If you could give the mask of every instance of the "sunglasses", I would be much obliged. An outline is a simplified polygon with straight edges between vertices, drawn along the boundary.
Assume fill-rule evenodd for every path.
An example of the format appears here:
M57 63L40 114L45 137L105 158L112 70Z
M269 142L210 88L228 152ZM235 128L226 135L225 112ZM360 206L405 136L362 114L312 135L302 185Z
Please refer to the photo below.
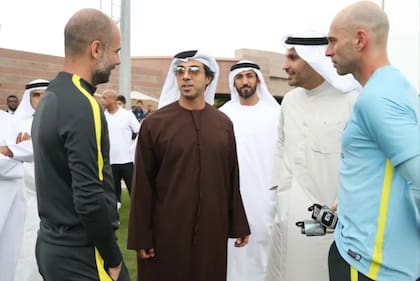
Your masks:
M201 68L198 66L192 66L188 67L180 66L176 66L174 69L174 74L177 76L183 76L187 71L189 75L196 75L200 73L201 72Z

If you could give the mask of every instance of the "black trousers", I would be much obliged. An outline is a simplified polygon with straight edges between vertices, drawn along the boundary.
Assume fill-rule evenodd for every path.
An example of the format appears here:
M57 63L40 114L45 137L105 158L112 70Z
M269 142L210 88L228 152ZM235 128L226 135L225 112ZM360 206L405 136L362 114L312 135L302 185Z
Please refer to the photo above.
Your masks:
M44 241L38 238L36 245L36 257L39 271L44 280L45 281L95 281L112 280L107 273L106 269L97 264L97 255L93 246L77 247L64 246L47 243ZM130 281L130 279L128 271L123 261L121 272L118 281Z
M328 261L329 273L329 277L330 281L374 281L356 270L355 268L350 266L341 256L336 246L335 242L333 242L330 248L329 252Z
M116 193L117 202L121 202L121 180L125 180L124 181L127 187L129 194L131 194L131 186L133 174L133 162L129 162L131 163L117 164L113 164L111 165L113 174L114 181L114 185Z

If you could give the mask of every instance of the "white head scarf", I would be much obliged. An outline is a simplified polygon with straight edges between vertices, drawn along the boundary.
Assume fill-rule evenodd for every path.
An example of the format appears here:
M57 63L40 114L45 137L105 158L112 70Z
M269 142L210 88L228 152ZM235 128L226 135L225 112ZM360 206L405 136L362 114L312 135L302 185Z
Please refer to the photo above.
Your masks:
M260 82L258 83L256 92L260 100L268 103L276 107L281 107L271 94L268 89L262 73L260 69L259 65L252 61L242 60L233 65L230 72L229 77L229 86L231 90L231 100L227 103L239 102L240 98L239 99L239 94L235 86L234 87L234 82L235 76L241 72L245 71L250 70L254 71L258 77Z
M213 106L214 102L214 98L216 90L219 73L219 68L215 58L202 50L195 50L193 51L187 51L176 54L170 65L168 73L159 99L159 103L158 108L161 108L165 106L178 100L180 95L174 71L174 69L179 62L182 61L195 60L199 61L210 68L210 70L214 72L214 78L208 86L207 86L205 94L205 101Z
M325 55L328 44L327 35L319 32L311 31L285 36L282 41L287 49L295 48L298 55L304 60L317 72L331 85L335 88L344 93L354 90L360 89L361 85L357 82L351 74L340 76L334 68L330 58Z
M24 93L22 99L13 116L14 116L15 119L19 119L21 120L26 119L30 117L35 113L35 109L32 106L30 102L30 92L36 90L46 90L49 84L49 80L40 79L36 79L26 84Z

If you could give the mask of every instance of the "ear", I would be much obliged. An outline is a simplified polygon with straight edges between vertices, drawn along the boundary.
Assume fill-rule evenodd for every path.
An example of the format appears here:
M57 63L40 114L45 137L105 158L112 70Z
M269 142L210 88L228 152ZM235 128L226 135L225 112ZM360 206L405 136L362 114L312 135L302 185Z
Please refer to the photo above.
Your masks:
M101 57L102 56L103 48L101 41L97 40L93 40L95 41L92 41L90 50L91 48L91 53L92 57L96 59Z
M365 48L367 46L369 39L369 38L368 34L366 30L361 28L357 30L356 29L355 40L355 46L357 50L361 50Z
M207 87L210 83L211 83L213 79L209 76L207 76L205 77L207 82L206 83L206 89Z

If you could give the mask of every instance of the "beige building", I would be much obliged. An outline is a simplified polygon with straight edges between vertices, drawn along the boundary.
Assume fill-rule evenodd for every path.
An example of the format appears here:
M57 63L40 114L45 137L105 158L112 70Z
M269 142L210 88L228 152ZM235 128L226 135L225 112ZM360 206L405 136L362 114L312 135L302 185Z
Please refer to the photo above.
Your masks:
M6 109L6 97L11 94L17 95L20 101L23 94L25 85L29 81L40 78L52 80L61 69L65 58L61 57L13 50L0 48L0 109ZM228 100L230 92L228 82L229 73L231 65L240 60L251 60L259 64L269 89L274 96L282 97L285 93L291 89L287 83L287 74L282 70L283 54L247 49L240 49L235 52L235 58L217 58L220 70L219 80L216 92L216 98L223 100ZM172 57L165 56L157 57L132 57L131 64L131 90L141 92L158 100ZM99 85L97 91L100 95L104 89L110 88L119 91L119 68L117 67L112 73L109 83Z

